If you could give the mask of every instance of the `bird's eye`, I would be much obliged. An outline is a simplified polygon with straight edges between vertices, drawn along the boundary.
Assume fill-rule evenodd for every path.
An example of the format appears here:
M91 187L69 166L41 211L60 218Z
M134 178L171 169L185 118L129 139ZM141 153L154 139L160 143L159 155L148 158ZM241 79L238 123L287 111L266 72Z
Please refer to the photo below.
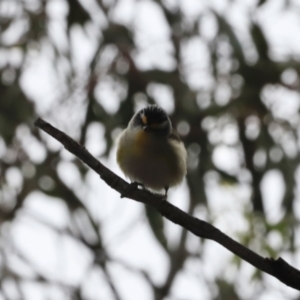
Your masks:
M170 121L166 120L165 121L155 124L155 127L158 129L163 129L168 127L169 126L169 122Z

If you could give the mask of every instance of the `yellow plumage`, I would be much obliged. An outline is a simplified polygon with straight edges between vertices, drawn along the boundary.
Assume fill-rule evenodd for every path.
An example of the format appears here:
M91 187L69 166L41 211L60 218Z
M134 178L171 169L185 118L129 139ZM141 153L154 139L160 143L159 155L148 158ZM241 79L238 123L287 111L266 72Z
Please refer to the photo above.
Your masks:
M186 152L183 143L151 134L141 129L135 129L133 130L125 130L120 137L117 153L117 160L120 167L126 176L127 176L133 181L137 181L154 190L161 190L167 187L179 184L186 172L186 165L185 161L186 157Z

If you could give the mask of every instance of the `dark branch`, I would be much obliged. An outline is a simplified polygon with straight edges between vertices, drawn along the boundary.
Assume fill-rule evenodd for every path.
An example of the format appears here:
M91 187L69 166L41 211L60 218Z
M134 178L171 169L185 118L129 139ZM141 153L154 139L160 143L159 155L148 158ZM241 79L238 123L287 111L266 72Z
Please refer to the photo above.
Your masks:
M188 214L166 201L162 201L161 196L153 194L145 190L133 189L129 189L129 184L107 168L96 159L81 145L59 130L55 128L50 124L39 118L34 124L63 144L65 148L76 156L97 173L112 188L117 191L122 195L126 194L126 197L151 206L158 210L164 217L173 222L180 225L194 234L199 237L213 240L252 265L262 271L275 277L287 285L295 289L300 290L300 271L294 268L281 258L276 259L268 258L264 258L247 248L232 239L213 226Z

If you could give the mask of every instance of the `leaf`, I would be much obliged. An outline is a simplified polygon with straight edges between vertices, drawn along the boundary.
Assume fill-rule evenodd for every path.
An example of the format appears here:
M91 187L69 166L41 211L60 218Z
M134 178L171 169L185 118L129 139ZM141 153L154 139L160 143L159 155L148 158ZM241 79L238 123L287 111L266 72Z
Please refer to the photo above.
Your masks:
M225 18L219 15L218 13L214 12L215 15L219 26L219 34L225 34L228 36L230 43L233 48L234 52L236 56L240 62L244 62L245 61L243 52L241 44L236 35L232 27L228 23L225 19Z
M78 0L67 0L69 5L69 13L67 18L68 28L69 30L72 25L77 24L83 25L88 21L90 20L90 16L87 12L82 6L79 2Z
M261 59L269 60L268 54L269 50L269 46L264 34L262 30L258 24L253 23L252 25L251 32L252 38Z
M114 23L110 23L110 24L103 32L103 43L106 44L114 44L120 47L132 48L134 45L132 34L127 27L124 26L120 24Z
M20 87L16 80L10 85L5 85L0 82L0 134L8 144L10 143L13 138L16 129L20 124L25 123L30 123L34 112L34 108L32 103L28 100L23 92ZM19 104L22 103L22 105Z

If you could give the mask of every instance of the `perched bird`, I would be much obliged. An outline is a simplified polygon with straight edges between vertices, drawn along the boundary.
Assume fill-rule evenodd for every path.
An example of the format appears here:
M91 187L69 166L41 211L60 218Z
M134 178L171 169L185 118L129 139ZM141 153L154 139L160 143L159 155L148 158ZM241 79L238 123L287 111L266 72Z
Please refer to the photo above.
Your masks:
M117 161L121 169L130 180L154 191L162 191L164 188L166 196L169 187L177 185L182 181L186 173L186 150L176 131L172 127L171 122L165 111L156 105L151 105L141 110L134 115L130 121L127 127L122 133L118 142L117 151Z

